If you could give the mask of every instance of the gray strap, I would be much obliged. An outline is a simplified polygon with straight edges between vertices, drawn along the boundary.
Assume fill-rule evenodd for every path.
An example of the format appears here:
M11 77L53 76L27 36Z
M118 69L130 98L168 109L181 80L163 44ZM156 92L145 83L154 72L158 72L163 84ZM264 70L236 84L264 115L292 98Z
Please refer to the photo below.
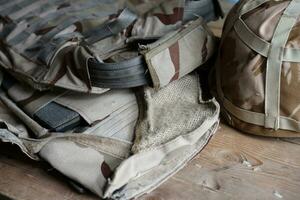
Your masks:
M11 0L9 1L5 1L8 3L3 4L2 6L1 4L0 11L0 16L4 16L2 15L5 10L9 9L13 6L14 6L23 1L24 0Z
M138 61L140 62L136 65L133 64L129 67L131 68L124 68L123 70L121 65L120 69L116 70L110 69L112 70L100 70L96 67L95 63L91 64L89 68L90 74L91 74L95 77L101 79L108 80L113 78L114 79L125 79L132 76L143 75L145 74L145 69L142 61ZM102 64L102 65L104 68L109 67L111 66L103 63ZM132 59L131 62L134 63L134 59ZM120 64L118 63L117 63L118 65Z
M256 8L269 1L270 0L245 0L239 5L240 7L241 8L236 11L241 13L240 16L237 15L231 19L227 19L226 23L227 23L226 27L224 28L222 36L224 37L227 36L227 35L234 25L235 23L239 18L239 17L252 10Z
M76 36L76 34L72 34L68 34L68 37L59 37L55 43L55 41L51 42L46 41L51 41L54 36L69 26L73 24L77 21L79 21L89 17L96 18L106 16L109 14L105 12L97 12L95 13L83 13L79 16L74 16L70 18L63 23L56 27L41 38L37 44L31 48L35 49L36 45L38 47L40 46L42 50L38 54L38 59L44 63L48 64L52 57L56 49L60 46L70 38ZM92 42L114 35L118 33L127 27L136 19L136 15L135 15L127 9L124 9L120 15L117 19L111 22L105 24L101 27L97 28L98 29L91 32L87 32L92 36L86 40ZM80 38L83 38L80 33L76 33Z
M222 14L220 10L218 10L218 1L208 0L189 0L185 2L184 11L183 21L186 22L197 19L198 18L201 16L206 22L217 19L218 17L222 16Z
M21 8L20 10L13 12L9 13L8 16L10 19L15 20L20 18L31 12L34 12L35 10L40 8L46 5L47 3L48 5L53 1L46 0L48 1L37 1L26 6Z
M80 125L83 121L80 115L76 112L66 107L61 105L54 102L50 102L34 113L33 118L42 126L53 132L63 132L71 130L76 127Z
M58 26L41 38L38 44L38 46L44 43L48 46L43 47L41 51L38 54L38 59L45 63L49 63L53 55L58 48L69 39L73 37L78 36L79 39L84 37L79 33L73 33L60 37L54 41L50 43L45 43L53 38L56 34L77 21L83 20L83 19L91 17L101 17L98 15L105 16L109 13L84 13L79 16L75 16L70 18L62 24ZM99 29L86 33L86 35L92 36L86 40L89 42L94 42L116 34L123 30L127 27L136 19L136 15L131 12L125 8L116 20L103 25Z
M224 97L223 105L226 109L228 111L234 116L243 121L249 123L260 126L264 126L265 115L261 113L254 112L239 108L231 103L230 101L225 98ZM300 128L300 122L290 118L281 116L280 118L279 116L279 125L280 129L293 131L298 132L299 132Z
M9 24L3 27L2 31L0 33L0 39L4 39L5 38L13 31L16 26L17 25L10 23L12 24Z
M52 0L48 1L42 1L47 3L43 4L43 6L37 7L36 7L32 10L29 12L25 13L17 13L9 15L9 18L13 19L17 23L21 21L21 20L25 20L29 22L29 23L32 21L37 20L37 19L50 14L51 13L56 12L58 8L66 4L69 0ZM76 0L73 1L76 2Z
M242 109L238 107L233 104L226 98L224 98L223 101L223 105L230 113L238 118L243 121L249 123L260 126L264 126L264 123L265 115L261 113L253 112L248 110Z
M261 55L268 58L268 54L270 50L271 44L258 36L245 24L241 18L239 18L236 22L234 26L235 31L241 39L242 41L246 43L247 46ZM284 50L283 51L282 61L287 62L300 62L300 49L290 48L280 47Z
M104 17L105 17L112 13L110 12L109 12L101 10L101 11L97 9L92 8L90 9L85 10L87 11L82 11L80 14L68 16L68 14L66 14L67 17L65 21L57 26L49 32L42 36L41 41L44 42L50 40L57 34L68 27L76 22L79 22L86 19L92 19ZM124 20L123 18L119 20ZM123 21L119 22L122 23ZM114 28L116 27L111 27ZM119 33L118 31L117 33Z
M80 115L74 111L58 104L53 100L63 94L56 92L50 96L45 93L41 92L36 93L32 88L28 91L23 87L21 87L20 83L13 77L7 73L3 74L0 70L1 86L14 103L20 107L31 117L42 126L47 129L51 131L60 132L70 130L75 127L82 122ZM14 95L25 89L24 94L18 95ZM37 106L32 106L32 104L39 105ZM28 109L28 106L32 108L34 109ZM32 101L26 101L30 99Z
M257 8L263 4L271 0L248 0L246 1L245 2L245 3L241 10L241 16L248 12Z
M69 39L76 37L77 38L83 38L83 37L80 32L75 33L71 33L55 39L52 38L62 31L76 22L80 21L84 19L89 19L107 16L108 13L102 12L98 12L96 13L82 13L81 15L77 16L73 16L69 18L63 23L59 25L43 36L40 39L35 45L28 48L26 54L28 55L32 54L36 54L38 59L44 63L48 64L51 59L51 58L55 51L57 49L65 42ZM36 49L40 50L38 52L34 51L30 51L30 50L34 50Z
M16 12L29 5L29 6L38 0L24 0L22 1L17 3L12 5L13 6L8 7L5 9L1 11L0 10L1 16L7 16L9 14Z
M300 5L300 1L296 0L292 0L284 12L275 30L274 35L271 42L271 47L269 51L267 62L266 78L265 99L265 128L272 128L276 130L280 128L279 117L280 119L280 84L281 72L283 57L283 49L285 46L289 37L291 31L293 27L296 23L299 15Z
M149 74L147 71L147 66L142 56L139 56L122 62L114 63L102 63L94 59L89 59L88 66L89 64L89 72L92 85L97 87L112 88L128 88L140 86L150 84L150 79Z
M27 23L24 21L21 22L14 26L14 27L8 35L7 35L5 40L8 41L12 38L13 38L18 35L22 32L22 30L26 29L27 26L28 28L28 23Z
M29 25L31 26L25 29L18 35L9 41L10 46L11 45L16 45L27 39L28 37L39 29L41 29L46 25L47 25L49 21L54 21L59 19L63 17L64 16L72 17L80 15L84 15L86 16L88 14L83 14L90 10L98 7L100 9L101 4L99 2L95 1L89 1L86 3L81 2L83 0L76 0L80 2L75 2L74 3L75 5L61 9L44 16L32 19L32 20L27 21ZM98 15L103 12L98 12L96 11L92 13L98 13Z
M51 60L56 52L65 44L68 40L76 38L78 39L83 37L80 33L76 32L71 32L73 33L66 34L56 39L51 41L51 43L46 43L42 49L37 53L37 59L42 62L45 63L50 64ZM30 53L32 54L36 54L34 51ZM26 54L27 55L29 55L28 50Z
M296 49L297 48L284 48L283 57L283 61L288 62L300 62L300 48Z
M106 23L103 25L94 29L84 33L83 34L86 39L87 44L92 44L107 37L118 34L119 33L133 23L137 18L137 16L132 12L129 9L125 8L118 17L118 18L113 21Z
M270 47L270 43L264 40L258 36L251 30L248 27L243 21L240 17L236 22L234 26L234 28L236 32L243 42L244 42L252 49L261 55L267 58Z
M91 83L89 87L114 88L128 88L140 86L150 84L150 79L145 62L142 56L139 56L131 59L116 63L104 63L95 58L89 49L79 46L74 51L74 59L75 67L86 72L82 73L87 75L87 77L81 77ZM108 76L103 79L104 74ZM123 72L123 76L119 75Z

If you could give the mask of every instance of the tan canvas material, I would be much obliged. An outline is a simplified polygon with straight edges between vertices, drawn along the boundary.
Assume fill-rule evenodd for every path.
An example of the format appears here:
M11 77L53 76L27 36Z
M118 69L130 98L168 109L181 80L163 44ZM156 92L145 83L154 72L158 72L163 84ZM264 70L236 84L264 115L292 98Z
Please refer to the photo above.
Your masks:
M165 86L171 82L178 79L191 72L199 66L206 62L208 58L210 58L214 51L216 44L215 39L202 20L201 19L193 22L185 28L178 31L170 34L164 37L156 42L145 47L146 49L144 54L151 75L154 88L159 88Z
M107 92L105 88L126 87L126 82L130 77L124 77L125 84L114 84L107 75L101 83L96 84L94 73L90 71L89 61L93 59L100 63L108 60L117 62L111 57L125 50L135 53L129 59L137 56L141 50L137 47L133 47L129 42L138 38L154 38L158 39L164 35L175 31L183 27L188 22L196 19L202 15L207 20L215 19L219 14L214 12L216 3L207 0L195 1L173 0L152 2L136 1L100 1L94 0L84 1L80 0L72 1L55 1L51 2L18 0L1 3L0 13L0 40L1 44L0 55L0 65L20 80L25 81L38 90L44 90L54 87L58 87L81 92L98 93ZM148 73L147 68L149 67L151 77L149 81L150 86L152 80L155 86L164 86L172 80L176 80L179 73L178 78L188 73L207 60L198 54L198 46L194 49L185 47L183 40L189 44L193 42L197 44L209 55L212 51L212 35L198 22L198 27L191 25L196 31L192 31L193 35L189 34L191 27L187 28L188 32L184 31L177 33L180 37L172 37L172 44L178 43L181 57L190 56L194 60L179 59L179 64L174 60L175 64L166 65L165 70L169 75L173 73L176 78L162 77L158 80L156 76L160 71L155 67L143 63L139 65L144 65L145 71L138 74L140 78ZM144 80L133 80L132 87L147 84ZM141 6L130 11L126 6L132 8L134 4ZM144 13L137 12L147 6L148 12ZM211 11L208 13L202 12L205 10ZM171 63L172 53L168 63ZM115 63L120 66L125 63ZM175 57L178 51L175 49ZM109 85L105 84L110 81Z
M223 106L229 122L233 126L246 132L259 135L282 137L299 137L300 127L300 117L299 106L300 98L298 90L299 86L300 47L299 44L300 4L299 0L283 1L253 0L243 0L236 5L229 14L225 23L221 44L217 66L217 79L218 95Z
M219 120L219 105L215 99L204 100L198 73L193 70L208 60L215 50L215 40L204 23L215 18L220 14L214 12L217 1L204 0L198 1L171 0L165 1L156 0L152 1L140 0L119 1L77 0L50 1L14 0L8 1L0 0L0 140L18 145L23 152L31 158L37 160L44 159L57 170L79 184L96 194L101 198L125 200L135 198L152 191L183 167L191 159L200 152L218 128ZM121 63L137 61L139 66L141 60L148 64L146 71L151 75L151 85L130 89L117 89L96 87L92 85L92 74L88 66L90 60L105 63L106 70L100 75L105 77L106 73ZM83 124L65 131L53 131L40 123L34 118L35 114L52 103L75 112L84 120ZM113 72L122 78L122 71ZM129 70L124 73L133 73L139 70ZM155 42L149 46L148 41ZM204 19L199 18L203 13Z
M106 109L85 110L85 112L102 117L81 131L73 130L64 133L52 132L40 126L26 113L6 94L2 91L0 95L1 103L0 121L2 125L0 131L0 139L5 142L13 143L19 146L23 152L34 159L43 159L47 161L56 169L70 178L102 197L116 199L130 199L141 195L154 189L179 170L197 153L201 150L218 127L219 106L215 100L203 101L198 74L192 73L158 91L148 87L142 88L136 93L139 100L139 120L137 103L133 91L113 90L95 97L100 102L106 103ZM80 99L86 98L86 102L93 101L93 98L82 93L77 93L81 96L72 101L66 94L59 97L64 98L71 104L76 103L75 108L80 107ZM122 94L122 99L109 98Z

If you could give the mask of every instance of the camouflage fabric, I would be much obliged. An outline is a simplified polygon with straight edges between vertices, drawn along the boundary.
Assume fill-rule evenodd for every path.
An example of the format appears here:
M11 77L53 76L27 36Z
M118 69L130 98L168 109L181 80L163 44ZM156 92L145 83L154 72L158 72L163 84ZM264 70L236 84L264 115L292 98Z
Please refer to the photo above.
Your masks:
M13 85L7 95L0 91L0 121L1 125L0 134L0 140L18 145L24 153L33 159L43 159L50 163L53 167L71 179L103 198L116 199L132 199L148 192L159 186L165 180L180 169L202 149L217 129L218 125L219 106L215 100L203 101L198 74L193 73L171 83L158 92L149 87L141 88L136 93L140 101L136 101L134 93L129 90L111 90L103 94L88 95L81 93L75 93L70 91L55 98L50 98L46 93L35 99L27 102L32 103L47 104L54 101L78 111L84 118L88 124L83 128L77 128L64 132L52 132L42 127L32 119L29 110L21 109L20 100L16 104L13 100L17 101L32 95L25 88L23 93L17 91L24 86ZM139 102L139 110L136 103ZM178 118L175 122L174 117Z
M299 102L300 98L298 90L300 86L299 81L300 52L299 33L299 5L298 1L249 1L243 0L238 3L229 14L225 23L217 66L218 95L223 105L228 120L231 125L243 131L254 134L267 136L286 137L299 137L300 127L300 121Z
M216 42L215 39L202 20L196 20L186 27L176 32L164 37L160 40L150 45L146 46L146 50L144 54L152 78L153 84L155 88L159 88L165 86L171 82L178 79L191 72L199 66L206 62L212 55L216 46ZM190 52L191 49L197 53L197 55Z
M103 198L112 199L130 199L138 197L154 189L179 170L203 148L218 128L219 106L215 99L209 99L204 101L198 73L193 70L208 60L215 50L215 39L204 23L217 18L220 14L217 1L205 0L195 1L173 0L164 1L132 0L127 1L103 0L65 0L61 1L55 0L48 1L36 0L0 0L0 140L18 145L23 152L34 160L44 159L57 170L68 177L73 181ZM105 75L119 73L120 79L128 74L113 70L123 63L129 63L135 59L145 64L147 74L152 78L150 83L134 89L128 88L119 89L98 87L93 84L92 78L97 75L90 68L92 61L106 66L103 75L106 81L109 77ZM55 113L50 109L45 111L48 118L60 119L62 109L78 114L83 122L62 131L50 129L35 118L37 113L54 103L62 108Z
M98 93L106 92L108 90L92 85L88 61L93 57L102 62L107 60L115 62L116 55L131 53L126 59L139 55L139 49L130 47L127 42L140 38L159 38L166 34L181 28L189 21L194 20L203 15L204 19L211 20L217 18L220 13L214 10L217 4L207 0L195 1L174 0L162 1L125 1L121 0L115 1L111 0L105 1L92 0L86 1L79 0L73 1L47 1L13 0L8 2L2 0L0 10L0 65L20 80L29 84L39 90L46 90L54 86L81 92ZM205 61L198 53L198 46L193 49L183 49L184 54L191 55L195 61L185 63L184 59L180 59L180 74L184 75ZM202 33L198 32L199 40L196 41L200 48L207 49L208 56L212 50L211 34L199 24ZM160 84L153 73L151 75L154 84L163 86L171 80L165 80ZM169 66L165 70L174 71L174 66ZM131 7L133 11L126 10L125 7ZM195 35L189 40L194 40ZM167 54L166 59L171 58ZM118 56L124 60L124 56ZM195 5L197 9L192 9ZM152 67L151 71L156 68ZM175 73L179 73L177 69Z

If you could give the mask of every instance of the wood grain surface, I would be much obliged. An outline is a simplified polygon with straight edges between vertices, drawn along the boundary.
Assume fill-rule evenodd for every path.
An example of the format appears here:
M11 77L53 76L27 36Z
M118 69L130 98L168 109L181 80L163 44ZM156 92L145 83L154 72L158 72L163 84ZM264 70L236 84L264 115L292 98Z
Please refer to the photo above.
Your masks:
M221 127L202 152L195 157L187 166L165 183L151 193L140 198L143 200L177 200L210 199L214 200L239 199L287 199L296 200L300 199L300 145L292 140L283 140L253 136L241 133L221 123ZM89 193L84 195L79 194L70 187L65 178L56 172L52 171L51 167L46 164L32 161L23 156L14 146L0 144L0 194L16 200L49 200L58 199L67 200L71 199L80 200L88 200L97 199L97 197Z

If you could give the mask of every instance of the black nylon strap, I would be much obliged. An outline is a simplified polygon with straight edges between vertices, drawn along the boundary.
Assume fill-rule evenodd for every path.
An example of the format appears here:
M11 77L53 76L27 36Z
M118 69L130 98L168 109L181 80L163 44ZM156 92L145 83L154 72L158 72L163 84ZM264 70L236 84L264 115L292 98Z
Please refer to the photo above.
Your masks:
M201 16L206 22L217 19L223 16L218 0L189 0L191 1L186 1L184 9L184 19L183 17L184 22L191 21L189 20L193 20Z
M83 118L76 112L68 108L54 102L51 102L46 105L37 111L33 116L34 120L36 121L42 126L52 131L61 132L62 132L73 129L83 123Z
M86 38L85 42L88 44L92 44L105 38L117 34L129 26L137 19L137 15L136 15L128 9L126 7L120 14L117 19L114 20L104 24L101 26L83 33L84 37Z
M151 84L151 79L149 74L147 70L147 66L142 56L137 57L122 62L116 63L102 63L95 59L90 59L88 63L89 65L89 72L92 85L97 87L112 88L125 88L141 86ZM218 18L222 14L215 11L218 9L216 3L211 0L194 0L192 1L187 1L185 6L184 17L184 21L188 21L193 20L201 16L207 21L213 20ZM129 10L124 10L123 12L115 22L119 22L114 24L107 24L99 29L90 31L89 33L85 33L84 35L90 37L87 41L90 44L107 36L120 31L120 27L126 27L135 20L135 15L129 12ZM116 32L114 27L117 27Z
M38 110L34 113L30 113L28 114L33 115L33 119L39 123L39 124L45 128L49 129L51 131L59 132L63 132L74 128L85 123L82 117L77 112L59 104L53 101L52 101ZM7 92L13 85L20 84L15 78L8 73L2 71L3 75L3 80L1 84L1 88L2 88ZM23 105L18 102L14 102L22 108ZM15 101L15 99L11 97L13 101Z
M93 86L99 87L110 88L125 88L136 87L144 85L150 84L151 82L150 76L147 70L147 66L142 56L137 56L137 57L124 61L116 63L102 63L95 59L89 59L88 63L89 65L89 72L91 80Z

